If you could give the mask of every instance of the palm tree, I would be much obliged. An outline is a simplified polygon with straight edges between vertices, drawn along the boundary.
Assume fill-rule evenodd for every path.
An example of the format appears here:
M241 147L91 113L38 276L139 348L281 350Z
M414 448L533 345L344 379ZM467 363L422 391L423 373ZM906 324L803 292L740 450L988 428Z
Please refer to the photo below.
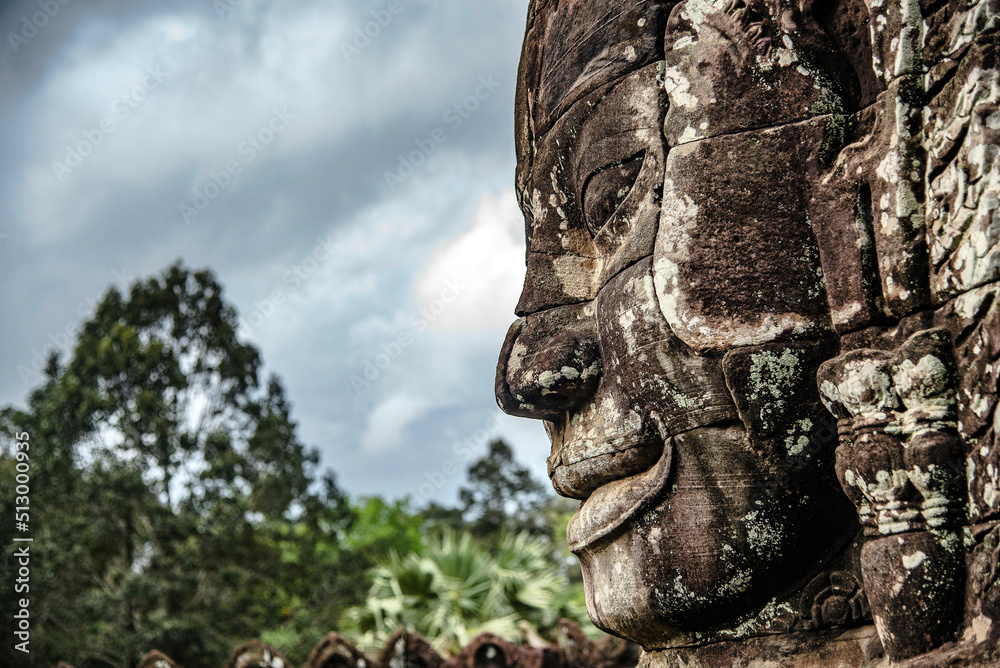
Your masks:
M347 611L344 622L358 637L360 644L375 647L385 643L396 629L403 627L426 636L440 653L454 654L480 633L488 631L514 642L521 642L537 628L547 632L562 616L589 625L581 595L557 569L550 557L551 548L547 540L527 533L503 533L494 552L488 551L469 534L445 531L425 547L422 554L413 553L403 556L392 553L385 562L372 570L373 582L366 604Z

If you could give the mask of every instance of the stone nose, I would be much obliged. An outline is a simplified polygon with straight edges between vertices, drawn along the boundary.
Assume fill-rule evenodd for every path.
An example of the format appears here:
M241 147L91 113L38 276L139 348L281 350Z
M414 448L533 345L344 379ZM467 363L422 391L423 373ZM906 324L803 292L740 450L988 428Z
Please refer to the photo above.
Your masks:
M531 314L517 320L508 331L498 363L495 389L497 401L502 410L511 415L540 419L555 420L565 413L573 410L594 394L599 381L602 367L593 303L558 307Z

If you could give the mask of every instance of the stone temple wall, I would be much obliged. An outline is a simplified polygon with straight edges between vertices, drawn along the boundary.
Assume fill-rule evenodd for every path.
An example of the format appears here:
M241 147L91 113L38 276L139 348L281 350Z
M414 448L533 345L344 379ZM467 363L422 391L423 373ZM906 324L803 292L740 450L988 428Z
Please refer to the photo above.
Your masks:
M587 638L574 622L561 619L556 628L556 643L551 644L540 641L522 646L513 644L491 633L479 634L454 657L443 657L420 635L401 629L394 634L376 656L365 655L355 644L334 632L329 633L313 650L301 668L634 668L639 660L639 648L633 644L613 637L606 637L595 643ZM296 668L276 647L258 640L237 647L222 668ZM137 668L184 668L161 652L152 650L139 661ZM60 663L54 668L74 668L68 664Z

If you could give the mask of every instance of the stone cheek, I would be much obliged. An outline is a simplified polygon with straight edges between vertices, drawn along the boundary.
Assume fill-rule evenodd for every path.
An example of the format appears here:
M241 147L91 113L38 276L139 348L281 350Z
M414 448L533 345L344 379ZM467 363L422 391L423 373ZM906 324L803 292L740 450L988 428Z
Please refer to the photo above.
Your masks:
M824 120L818 120L703 140L674 148L668 155L662 209L653 268L657 295L664 315L677 336L699 353L770 342L822 336L831 329L818 250L807 213L809 185L807 176L823 143ZM740 169L739 165L753 165L754 169Z
M802 622L794 605L774 598L773 577L803 577L827 549L832 536L848 543L855 530L828 494L823 494L820 479L806 473L788 477L788 482L775 486L771 502L757 503L757 497L743 493L746 486L764 488L780 474L761 466L760 457L749 447L743 430L737 426L697 428L674 438L674 479L683 482L669 487L659 505L653 501L623 531L622 540L613 536L576 550L582 561L591 614L598 625L635 638L649 648L676 646L729 638L744 638L766 633L787 633Z
M695 428L737 418L718 358L696 357L674 336L660 312L653 287L650 257L617 274L602 290L593 307L600 346L601 379L583 404L553 428L553 457L549 460L550 474L557 489L566 495L583 499L598 486L629 473L639 473L656 461L667 437Z
M597 301L597 315L606 380L633 410L643 415L645 420L656 420L663 435L673 435L698 427L734 419L736 415L719 359L694 355L678 339L661 315L653 285L652 258L647 258L619 274L605 287Z

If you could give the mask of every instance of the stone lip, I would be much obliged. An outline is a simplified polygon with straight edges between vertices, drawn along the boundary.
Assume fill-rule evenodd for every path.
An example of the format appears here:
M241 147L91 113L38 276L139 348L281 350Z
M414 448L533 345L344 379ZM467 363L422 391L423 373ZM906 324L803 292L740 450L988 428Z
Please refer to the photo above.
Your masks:
M593 439L570 433L565 427L555 436L553 454L547 461L548 474L554 489L561 495L584 501L603 486L612 482L640 474L652 468L660 459L664 448L662 432L656 431L651 433L646 420L640 420L638 427L616 435Z
M567 538L570 550L577 554L600 541L614 538L637 515L659 499L669 480L673 467L674 444L672 438L664 443L661 456L653 466L644 472L610 482L600 487L585 500L570 521L567 530Z

